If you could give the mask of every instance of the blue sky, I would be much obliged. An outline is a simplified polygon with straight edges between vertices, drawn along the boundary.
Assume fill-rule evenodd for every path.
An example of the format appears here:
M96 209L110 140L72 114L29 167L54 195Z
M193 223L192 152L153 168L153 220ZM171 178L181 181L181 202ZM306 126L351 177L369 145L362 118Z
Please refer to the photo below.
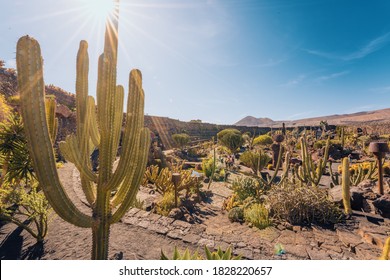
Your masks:
M390 107L390 1L384 0L315 0L121 0L119 35L118 82L127 88L129 69L139 68L143 74L146 99L145 112L150 115L165 116L186 121L195 119L222 124L231 124L248 115L271 118L275 120L288 120L332 114L342 114ZM90 94L95 95L97 59L103 47L103 20L92 15L91 8L86 8L85 3L91 0L17 0L9 1L1 0L2 14L0 21L0 59L6 60L8 68L14 66L15 48L18 38L26 34L33 36L40 42L45 66L45 83L59 86L74 93L76 55L80 39L89 41L90 65Z

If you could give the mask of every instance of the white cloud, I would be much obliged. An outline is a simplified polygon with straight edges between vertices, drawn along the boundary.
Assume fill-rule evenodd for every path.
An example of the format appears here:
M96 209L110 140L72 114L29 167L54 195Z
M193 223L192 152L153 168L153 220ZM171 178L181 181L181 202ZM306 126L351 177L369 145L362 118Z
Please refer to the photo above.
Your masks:
M318 82L326 81L332 79L340 77L346 75L350 73L350 71L343 71L341 72L333 73L329 75L325 75L317 78L315 80Z
M390 41L390 32L389 32L370 41L366 44L357 50L348 54L342 55L340 55L332 53L323 52L318 50L312 50L306 49L304 50L310 54L323 57L330 59L333 59L346 61L350 61L366 57L366 56L379 50L387 45Z

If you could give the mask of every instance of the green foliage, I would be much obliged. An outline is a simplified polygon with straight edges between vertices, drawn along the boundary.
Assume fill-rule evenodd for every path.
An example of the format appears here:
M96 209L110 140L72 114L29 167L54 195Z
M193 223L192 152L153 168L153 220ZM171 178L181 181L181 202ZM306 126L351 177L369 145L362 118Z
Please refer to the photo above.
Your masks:
M225 251L224 251L219 247L217 251L211 252L207 246L204 247L205 255L207 260L240 260L242 256L234 256L230 247ZM198 251L194 252L196 253L191 254L188 248L183 252L185 253L180 253L177 248L176 246L171 260L203 260L202 256L199 255ZM169 259L165 254L162 250L160 260L169 260Z
M47 234L48 217L50 206L43 193L37 191L37 186L35 183L28 192L27 190L26 192L27 186L4 184L0 190L0 219L2 220L11 222L21 227L31 234L38 242L42 242Z
M227 129L220 131L217 135L218 141L224 146L229 149L231 153L232 153L236 152L239 147L244 143L244 140L241 134L241 132L236 129Z
M245 221L260 229L263 229L271 225L271 221L269 217L269 213L265 206L262 204L255 203L244 209L244 217Z
M3 169L2 172L2 180L9 183L20 182L22 179L26 185L31 179L35 178L32 165L32 160L29 154L25 137L24 128L20 115L16 113L11 113L5 121L0 124L0 157Z
M267 202L270 208L270 213L273 218L286 221L292 224L298 224L298 225L315 223L324 225L337 223L341 221L342 215L341 211L336 204L329 200L327 191L311 185L306 186L301 184L293 184L287 181L281 185L274 185L268 193Z
M215 167L214 164L215 162L213 157L207 159L207 158L202 160L202 169L206 177L209 178L212 176L213 171Z
M260 196L261 195L265 193L266 189L261 188L263 187L258 180L250 177L239 177L233 181L232 188L233 191L237 196L240 201L243 201L248 198L259 198Z
M265 153L261 151L256 152L250 151L245 151L240 157L240 161L246 166L251 168L254 173L257 174L270 162L271 158Z
M254 140L254 145L259 145L263 146L270 145L273 143L273 140L271 136L266 134L258 136Z
M185 195L187 196L191 193L198 193L201 186L198 178L192 175L192 170L184 170L180 167L175 168L175 170L171 171L167 167L160 170L158 166L156 165L147 167L142 180L141 184L146 187L149 183L154 185L154 190L163 195L167 192L174 191L174 185L172 181L172 173L174 172L180 174L180 181L178 185L178 192L185 191Z
M7 118L11 111L11 107L8 105L7 105L5 96L0 93L0 121L1 121Z
M190 136L188 134L182 133L180 134L174 134L173 133L172 138L179 147L182 148L186 146L189 142L190 140Z
M168 191L166 192L165 192L161 200L157 203L156 208L156 213L164 216L168 216L169 212L174 208L175 208L175 198L174 191ZM180 206L180 201L178 198L178 206Z

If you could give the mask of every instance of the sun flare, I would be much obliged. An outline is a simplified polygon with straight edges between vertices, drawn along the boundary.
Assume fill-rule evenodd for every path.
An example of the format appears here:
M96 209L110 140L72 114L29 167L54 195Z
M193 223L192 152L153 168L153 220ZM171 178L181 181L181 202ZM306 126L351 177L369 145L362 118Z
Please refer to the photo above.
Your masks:
M111 0L80 0L83 2L83 6L88 14L89 14L93 17L98 20L105 21L108 16L114 12L115 8L115 2L117 1Z

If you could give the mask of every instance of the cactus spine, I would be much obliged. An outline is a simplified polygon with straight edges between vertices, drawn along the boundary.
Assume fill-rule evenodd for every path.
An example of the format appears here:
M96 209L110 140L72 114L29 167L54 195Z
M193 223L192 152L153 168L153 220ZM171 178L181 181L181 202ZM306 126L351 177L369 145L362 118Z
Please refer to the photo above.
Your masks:
M352 214L351 204L350 197L350 189L349 160L348 158L343 158L342 165L342 195L345 214L348 215Z
M99 61L97 95L97 110L98 114L96 119L94 99L88 95L88 62L87 43L82 40L77 57L76 100L77 120L77 134L68 136L65 142L60 143L60 148L66 158L73 163L80 172L83 191L84 191L92 209L92 217L79 211L69 198L60 182L55 164L55 160L45 113L43 70L40 46L36 40L28 36L20 38L17 45L17 59L18 83L21 94L22 112L25 123L29 149L38 179L46 196L53 208L62 219L79 227L91 228L93 241L92 248L92 259L107 259L110 225L119 221L129 208L136 194L142 178L146 164L150 138L149 130L144 127L144 93L142 89L142 78L139 70L131 70L129 81L129 96L126 115L126 125L124 131L122 146L122 154L117 169L113 173L113 163L118 147L123 115L123 100L124 92L123 87L116 85L116 68L118 40L117 36L118 26L118 9L112 19L107 21L104 53L100 56ZM100 160L99 174L92 173L89 158L95 146L99 148ZM115 190L115 195L110 195Z

